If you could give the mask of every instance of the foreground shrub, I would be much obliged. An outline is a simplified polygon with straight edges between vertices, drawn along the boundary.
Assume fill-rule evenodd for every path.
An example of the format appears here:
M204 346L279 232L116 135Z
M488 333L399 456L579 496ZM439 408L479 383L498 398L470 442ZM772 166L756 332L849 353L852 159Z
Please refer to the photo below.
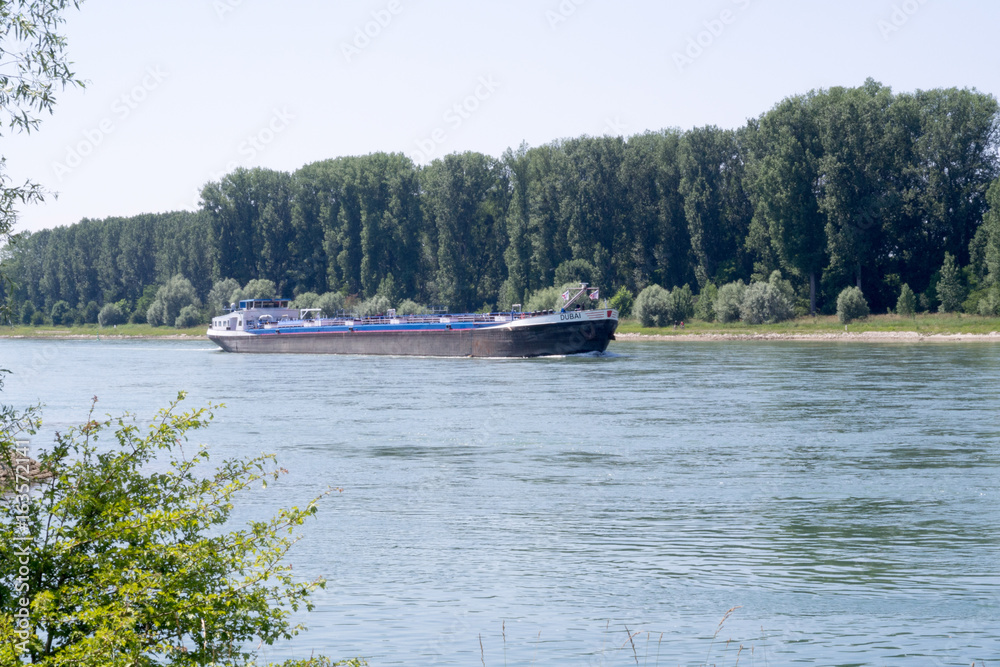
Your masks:
M0 665L21 665L20 646L26 648L34 665L253 665L259 646L295 636L301 628L290 621L293 610L311 608L309 597L324 581L304 582L295 579L284 557L297 539L295 530L316 513L319 495L301 508L280 509L273 517L239 526L231 524L234 507L266 482L280 476L271 454L224 461L215 471L208 469L208 448L186 445L188 432L208 426L215 406L187 412L178 411L183 394L167 409L160 411L146 430L128 416L98 421L92 409L84 425L56 435L55 444L47 450L31 444L41 468L53 476L29 492L29 485L5 476L0 484L0 591L13 591L19 580L30 582L30 623L20 636L13 622L23 605L18 597L6 593L0 597ZM15 439L34 432L41 422L37 411L20 414L3 407L0 411L0 460L8 464L24 455ZM31 535L28 559L18 554L23 535Z
M854 320L867 318L870 313L868 304L861 290L856 287L847 287L839 295L837 301L837 313L839 321L843 324L847 324Z
M667 326L670 322L669 317L672 305L669 292L660 286L654 284L643 289L636 298L634 306L634 314L643 327L660 327Z

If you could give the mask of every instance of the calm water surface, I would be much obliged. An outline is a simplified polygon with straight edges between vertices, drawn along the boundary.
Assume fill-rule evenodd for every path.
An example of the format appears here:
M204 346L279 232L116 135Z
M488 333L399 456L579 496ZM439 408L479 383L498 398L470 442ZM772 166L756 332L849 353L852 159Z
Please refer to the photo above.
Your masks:
M292 557L300 576L328 578L305 632L289 647L269 650L270 659L322 653L334 657L366 656L373 665L692 665L710 663L740 664L995 664L1000 658L1000 346L985 344L614 343L611 357L507 360L228 355L201 341L0 341L0 366L13 370L0 399L9 404L45 403L46 429L34 442L49 442L53 432L83 421L92 395L102 413L129 411L146 420L184 388L190 407L221 401L227 406L199 439L209 443L214 459L271 450L291 472L282 483L246 497L242 519L304 501L330 484L344 489L325 501Z

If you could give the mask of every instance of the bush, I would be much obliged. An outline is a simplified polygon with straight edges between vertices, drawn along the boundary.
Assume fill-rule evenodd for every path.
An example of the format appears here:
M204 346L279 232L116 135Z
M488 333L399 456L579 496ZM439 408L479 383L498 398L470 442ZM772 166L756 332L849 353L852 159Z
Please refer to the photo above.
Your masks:
M202 323L202 316L199 308L193 305L187 305L182 308L179 313L174 322L175 328L190 328L198 325Z
M28 325L32 323L33 316L35 315L36 310L32 302L27 301L22 304L20 311L20 320L21 324Z
M46 318L44 314L41 310L36 310L32 316L31 321L32 326L43 326L46 322Z
M559 310L562 306L562 302L561 295L563 291L554 286L539 290L532 294L525 305L524 310L528 312L546 310Z
M99 312L98 317L98 324L103 327L108 326L112 326L125 323L125 319L120 306L116 303L109 303L104 305Z
M0 663L22 664L13 654L12 622L17 602L11 594L19 577L31 583L30 652L34 665L255 665L259 644L271 645L299 632L289 611L310 607L310 595L325 583L321 579L310 582L295 578L285 555L297 540L296 529L315 515L323 494L307 499L301 508L283 508L262 520L238 524L232 512L256 489L281 476L272 455L224 460L218 468L208 467L208 448L187 445L188 432L209 426L214 406L182 413L177 406L183 395L167 409L159 412L147 429L128 416L97 421L93 408L84 425L57 434L50 449L31 447L41 467L53 476L30 491L31 502L23 505L10 476L0 481L0 586L0 618L7 618ZM29 424L40 424L38 412L16 413L0 409L0 459L9 465L18 454L15 437ZM21 544L23 534L32 536L30 558L19 560L14 545Z
M339 292L327 292L319 297L316 301L314 307L321 309L324 316L329 317L335 317L338 313L344 309L344 298Z
M50 318L53 325L58 326L71 323L74 315L69 303L64 300L59 300L54 303L50 311Z
M622 286L610 300L610 306L619 311L619 317L623 319L630 316L634 302L634 298L628 287Z
M1000 316L1000 289L995 287L988 290L985 296L980 299L978 303L978 313L985 317L995 317Z
M796 299L795 291L790 281L782 278L781 271L775 270L769 276L768 284L777 290L784 298L790 309L794 311Z
M267 279L256 279L250 281L241 289L236 290L231 297L234 302L250 299L267 299L278 298L276 283Z
M428 312L428 308L410 299L405 299L396 307L397 314L402 315L413 315L424 314Z
M949 253L945 253L944 262L940 271L940 276L936 288L936 293L940 304L938 308L939 312L951 313L960 310L964 297L964 291L959 276L959 272L955 262L955 258Z
M686 284L682 287L675 287L669 292L667 318L667 325L680 322L691 319L694 314L694 297L691 288Z
M317 303L320 297L320 295L314 292L304 292L297 297L290 303L291 307L299 309L317 308Z
M837 313L839 321L843 324L847 324L854 320L867 318L870 313L868 304L861 290L856 287L849 287L841 291L837 299Z
M207 297L206 304L212 317L220 315L226 311L231 304L235 302L234 297L237 296L240 290L240 285L235 279L227 278L215 282Z
M695 307L694 317L707 322L711 322L715 320L715 303L718 293L718 289L713 283L709 282L702 289L698 297Z
M388 298L380 295L377 295L362 302L358 308L358 314L364 317L385 314L392 306Z
M742 280L732 283L728 283L720 287L715 302L714 307L716 319L720 322L725 323L737 321L740 317L740 307L746 287Z
M794 313L791 305L785 295L779 287L771 283L755 282L746 287L739 308L741 321L754 325L768 323L775 323L791 319Z
M172 278L163 286L158 289L152 304L147 311L146 315L148 323L153 326L174 325L182 309L187 306L200 307L200 302L192 285L188 279L179 274Z
M85 323L90 324L94 324L98 323L98 316L100 311L100 307L97 302L92 300L78 309Z
M633 312L643 327L660 327L667 326L670 322L669 318L672 305L670 293L660 286L654 284L643 289L636 298Z
M896 306L896 314L904 316L913 316L916 311L916 296L907 283L902 285Z

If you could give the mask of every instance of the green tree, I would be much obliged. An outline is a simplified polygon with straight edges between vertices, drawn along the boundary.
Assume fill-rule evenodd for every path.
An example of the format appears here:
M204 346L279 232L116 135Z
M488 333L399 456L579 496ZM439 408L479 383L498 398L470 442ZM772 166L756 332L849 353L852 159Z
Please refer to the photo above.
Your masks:
M954 256L946 252L937 285L937 295L940 302L938 311L950 313L959 310L965 297L964 290L960 280L959 270L956 265Z
M904 283L900 292L895 311L898 315L907 316L913 316L916 311L916 297L909 285Z
M245 286L234 293L232 298L237 303L242 300L255 299L267 299L278 298L277 287L273 280L266 279L256 279L248 282Z
M296 530L317 511L320 495L301 508L281 509L274 517L235 529L228 523L237 500L253 487L279 477L271 455L225 461L206 475L207 447L184 448L189 432L208 426L214 406L182 413L177 409L184 393L144 431L128 416L98 422L92 412L84 425L57 436L54 446L39 456L40 469L53 472L34 492L6 477L0 503L0 662L19 665L20 646L33 664L87 666L164 665L253 665L257 646L291 638L303 628L290 622L291 611L312 607L308 597L325 581L302 582L294 578L284 558L297 539ZM36 430L40 422L37 411L22 416L4 408L0 425L0 457L9 465L18 453L14 441L18 429ZM26 638L17 637L13 620L23 602L15 593L19 581L27 581L31 618ZM19 535L32 534L32 556L26 565L18 555Z
M125 323L125 319L119 303L110 303L104 305L101 309L98 315L98 324L103 327Z
M721 282L750 273L747 269L748 257L745 252L745 241L753 213L751 203L743 186L744 166L741 142L745 133L710 126L691 130L682 137L679 152L681 178L679 187L684 200L684 210L690 236L691 248L696 259L696 275L699 286L703 286L708 282Z
M627 287L621 286L610 301L611 307L619 311L619 317L623 319L631 315L634 301L634 297Z
M699 294L695 307L695 311L694 316L704 321L709 322L714 321L716 317L715 310L715 304L718 294L718 289L714 283L709 282L704 286Z
M210 316L216 316L221 314L239 299L234 299L240 290L240 286L238 282L230 277L224 279L215 281L206 299L206 305L209 311Z
M66 52L67 41L60 33L66 10L71 6L78 9L79 2L75 0L11 0L0 3L0 52L2 56L0 69L0 137L5 129L11 133L29 133L38 127L43 113L51 113L56 102L56 92L68 86L84 86L71 69ZM0 247L11 241L17 206L43 201L46 193L42 187L29 180L20 185L11 185L6 174L6 159L0 156ZM9 304L5 299L0 305L0 318L9 316ZM0 281L8 281L9 277L0 272Z
M426 306L417 303L409 299L404 299L397 307L397 314L402 315L417 315L426 313L428 310Z
M20 312L20 323L26 325L30 325L35 312L35 306L30 302L23 302Z
M72 309L69 304L65 300L60 300L54 303L50 311L50 318L53 325L58 326L71 323L72 317Z
M671 324L672 306L670 293L659 285L650 285L640 292L636 298L634 312L641 325L645 327L663 327Z
M810 298L810 312L815 314L817 282L819 274L828 261L825 228L826 219L816 198L816 184L823 150L817 118L818 113L817 94L788 98L760 118L757 137L753 143L756 150L748 168L748 177L755 207L755 219L766 226L771 245L783 267L808 281Z
M153 301L147 311L147 321L151 326L174 325L182 309L188 306L200 307L200 302L192 285L184 276L178 275L172 278L163 286L159 288Z
M748 324L755 324L774 323L784 321L793 317L793 311L792 307L782 290L774 284L761 282L752 282L744 291L739 307L740 320Z
M844 289L838 296L837 303L837 313L839 321L843 324L847 324L854 320L867 318L870 313L868 303L860 289L852 286Z
M337 292L327 292L319 297L316 301L314 307L321 309L323 314L327 317L333 317L345 308L345 301L343 295Z
M737 321L740 317L740 307L747 286L740 280L735 282L722 285L719 289L714 304L715 317L719 322L726 323Z
M301 294L291 302L291 307L301 309L310 308L316 308L320 295L314 292L306 292Z
M180 311L173 324L177 328L190 328L201 324L203 320L201 311L196 305L185 305Z

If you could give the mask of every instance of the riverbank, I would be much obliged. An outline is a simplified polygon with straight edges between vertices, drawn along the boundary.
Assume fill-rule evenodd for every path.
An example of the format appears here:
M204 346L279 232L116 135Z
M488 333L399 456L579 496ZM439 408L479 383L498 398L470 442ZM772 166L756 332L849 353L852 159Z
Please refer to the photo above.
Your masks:
M708 341L731 340L794 341L919 342L935 342L1000 341L1000 318L989 318L976 315L932 313L923 313L910 318L893 315L878 315L844 325L834 316L801 317L790 321L775 324L749 325L739 322L725 324L699 321L686 322L684 327L643 327L635 320L623 320L615 336L620 340L667 340Z
M781 333L698 333L682 331L675 335L632 333L616 333L616 339L620 341L645 341L650 340L687 342L710 341L808 341L831 342L910 342L914 343L955 342L1000 342L1000 332L993 332L986 334L955 333L951 334L921 334L916 332L871 331L865 332L807 333L797 334Z
M75 326L44 326L40 327L20 326L0 328L0 338L16 338L73 340L78 339L150 339L187 340L204 338L208 325L182 329L170 327L153 327L147 324L131 324L114 327L99 327L97 324Z

